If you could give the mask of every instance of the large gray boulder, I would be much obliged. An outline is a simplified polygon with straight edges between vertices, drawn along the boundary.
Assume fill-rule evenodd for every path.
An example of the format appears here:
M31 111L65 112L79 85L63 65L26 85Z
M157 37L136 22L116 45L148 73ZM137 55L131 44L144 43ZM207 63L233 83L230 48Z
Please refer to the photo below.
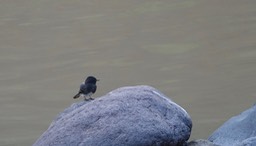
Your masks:
M251 146L255 146L256 144L256 105L245 111L239 115L233 117L226 122L211 135L208 139L210 141L216 144L224 146L233 146L238 145Z
M132 146L167 145L171 146L182 145L186 143L190 136L192 125L191 119L187 112L181 107L172 101L155 88L147 86L135 86L131 87L125 87L117 89L103 96L90 101L83 101L78 103L74 103L71 107L68 108L55 119L50 126L33 145L35 146L82 146Z

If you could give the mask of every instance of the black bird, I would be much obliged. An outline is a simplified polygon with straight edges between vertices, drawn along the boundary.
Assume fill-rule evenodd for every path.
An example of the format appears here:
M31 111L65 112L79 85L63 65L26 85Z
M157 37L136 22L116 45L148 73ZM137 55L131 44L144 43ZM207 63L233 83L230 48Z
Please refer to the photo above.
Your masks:
M73 97L74 99L78 98L82 95L85 99L83 100L89 100L85 98L88 96L91 97L88 99L92 99L91 96L91 95L95 93L97 88L96 84L97 80L98 82L99 80L92 76L88 76L84 83L83 82L80 86L80 89L78 93Z

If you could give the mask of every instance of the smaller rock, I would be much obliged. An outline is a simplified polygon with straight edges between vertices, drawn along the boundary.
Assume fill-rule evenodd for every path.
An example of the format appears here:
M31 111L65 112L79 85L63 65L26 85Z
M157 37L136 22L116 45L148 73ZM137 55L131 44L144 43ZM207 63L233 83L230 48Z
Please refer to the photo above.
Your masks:
M201 139L197 140L194 140L189 142L187 146L220 146L218 145L217 145L207 140Z
M226 122L211 135L208 139L210 141L216 144L225 146L229 146L240 145L244 140L244 143L248 142L255 143L256 131L256 105L245 111L239 115L233 117Z

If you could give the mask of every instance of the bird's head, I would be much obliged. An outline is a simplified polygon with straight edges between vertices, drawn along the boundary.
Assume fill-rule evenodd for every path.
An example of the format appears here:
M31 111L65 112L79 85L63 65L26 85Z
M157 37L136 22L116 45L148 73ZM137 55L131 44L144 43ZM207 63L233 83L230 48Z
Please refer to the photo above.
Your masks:
M100 81L93 76L88 76L85 81L85 83L89 83L96 84L97 81Z

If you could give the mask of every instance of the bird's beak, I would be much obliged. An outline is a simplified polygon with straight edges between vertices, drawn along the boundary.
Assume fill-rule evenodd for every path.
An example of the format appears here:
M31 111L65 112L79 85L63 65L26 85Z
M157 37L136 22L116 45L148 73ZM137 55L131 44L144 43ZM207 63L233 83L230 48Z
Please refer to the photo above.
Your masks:
M101 81L98 79L96 79L96 81Z

